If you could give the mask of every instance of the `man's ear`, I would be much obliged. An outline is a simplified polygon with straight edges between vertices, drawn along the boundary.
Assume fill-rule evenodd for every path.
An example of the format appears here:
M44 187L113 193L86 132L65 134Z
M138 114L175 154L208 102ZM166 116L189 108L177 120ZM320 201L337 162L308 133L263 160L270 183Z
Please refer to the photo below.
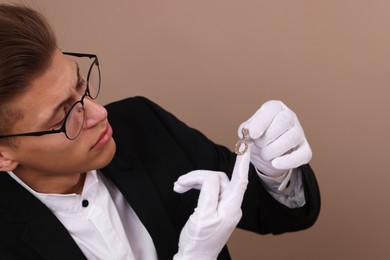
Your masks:
M3 149L3 147L0 147L0 171L12 171L18 166L18 162L14 160L11 154L12 154Z

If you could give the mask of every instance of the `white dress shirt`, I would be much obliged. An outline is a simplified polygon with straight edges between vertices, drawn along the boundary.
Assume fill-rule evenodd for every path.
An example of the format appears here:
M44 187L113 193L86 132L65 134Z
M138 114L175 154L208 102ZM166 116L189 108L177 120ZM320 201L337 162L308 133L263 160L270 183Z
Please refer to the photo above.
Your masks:
M46 205L56 216L66 228L74 240L88 259L117 260L131 260L135 259L152 260L157 260L157 254L152 240L149 234L133 210L116 187L101 174L99 174L95 171L91 171L86 174L84 186L81 194L45 194L36 192L23 182L13 172L8 172L13 178Z

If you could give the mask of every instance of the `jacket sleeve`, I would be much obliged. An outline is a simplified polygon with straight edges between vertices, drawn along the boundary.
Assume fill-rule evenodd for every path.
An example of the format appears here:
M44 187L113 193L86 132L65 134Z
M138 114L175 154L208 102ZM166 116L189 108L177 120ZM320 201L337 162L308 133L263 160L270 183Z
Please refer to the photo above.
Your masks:
M146 98L142 97L137 97L131 99L138 109L135 123L133 127L142 128L146 131L153 131L146 135L156 141L147 141L150 142L155 142L157 151L161 149L159 141L155 136L159 136L165 139L170 139L170 143L175 142L175 150L180 150L180 155L176 163L179 165L185 161L192 166L185 169L187 170L202 169L207 170L224 171L230 178L234 165L236 156L230 150L223 146L215 144L199 131L188 126L179 120L174 116ZM249 182L242 206L243 216L238 226L246 230L263 234L270 233L277 234L305 229L314 224L319 214L320 206L320 198L318 186L313 171L309 165L305 165L301 167L303 179L306 203L303 207L291 209L276 201L265 189L253 166L251 166L249 176ZM171 177L170 181L187 172L179 171L176 176ZM189 210L182 219L180 226L187 218L191 211ZM189 206L192 210L195 205L196 201ZM180 202L186 204L185 199ZM161 132L165 132L163 137ZM163 148L160 153L164 152Z

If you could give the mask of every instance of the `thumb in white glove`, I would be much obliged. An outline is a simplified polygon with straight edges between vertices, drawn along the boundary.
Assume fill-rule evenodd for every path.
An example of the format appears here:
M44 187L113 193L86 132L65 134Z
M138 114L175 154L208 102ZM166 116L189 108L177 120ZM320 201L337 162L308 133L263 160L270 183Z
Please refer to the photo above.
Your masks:
M312 151L306 139L303 129L300 124L297 117L293 111L288 108L285 104L280 101L273 100L264 103L256 113L248 120L240 125L238 131L238 135L242 138L242 128L247 128L249 131L250 138L254 145L251 150L251 163L260 171L267 176L277 177L291 170L309 162L312 157Z
M225 173L212 171L200 170L190 172L180 177L174 185L174 191L181 193L185 192L191 189L200 189L200 193L197 207L183 228L179 240L179 252L174 256L174 260L215 260L229 238L242 216L241 206L243 198L248 182L249 158L249 151L243 155L237 157L231 180L229 181Z

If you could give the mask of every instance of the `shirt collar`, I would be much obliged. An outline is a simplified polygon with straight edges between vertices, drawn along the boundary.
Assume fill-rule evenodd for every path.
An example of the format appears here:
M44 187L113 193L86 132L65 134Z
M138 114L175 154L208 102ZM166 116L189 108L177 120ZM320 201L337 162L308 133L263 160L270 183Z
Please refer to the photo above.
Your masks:
M8 174L43 203L53 211L73 212L81 210L81 203L84 198L88 198L89 202L93 202L96 196L99 180L96 170L92 170L87 172L82 191L81 195L75 193L67 194L43 193L37 192L30 187L19 178L11 171L8 171Z

